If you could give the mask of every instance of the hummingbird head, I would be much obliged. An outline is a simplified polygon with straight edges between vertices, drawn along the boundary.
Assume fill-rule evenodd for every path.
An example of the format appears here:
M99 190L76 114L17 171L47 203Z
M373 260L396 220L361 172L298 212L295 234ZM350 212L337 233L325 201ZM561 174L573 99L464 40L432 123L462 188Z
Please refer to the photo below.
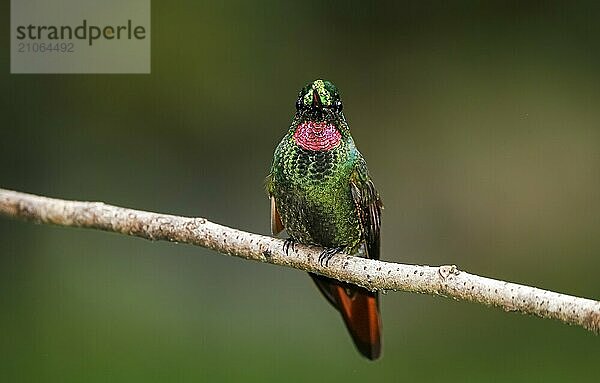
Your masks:
M296 112L298 116L303 116L305 120L319 121L340 118L343 107L339 93L336 87L330 81L318 79L312 82L303 87L300 91L296 103Z
M296 104L296 114L293 123L290 127L295 143L304 149L311 151L327 151L336 148L342 140L349 137L349 131L342 111L343 107L338 90L331 82L323 80L316 80L301 89Z

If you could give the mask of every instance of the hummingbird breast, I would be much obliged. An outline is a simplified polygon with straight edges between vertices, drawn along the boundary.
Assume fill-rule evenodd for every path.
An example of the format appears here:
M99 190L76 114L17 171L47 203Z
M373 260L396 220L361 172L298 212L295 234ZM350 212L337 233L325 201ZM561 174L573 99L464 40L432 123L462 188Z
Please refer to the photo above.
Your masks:
M283 224L290 236L302 243L319 245L329 247L346 247L350 250L357 247L361 239L360 224L350 189L350 180L356 159L356 149L351 138L343 140L336 128L337 135L323 127L316 128L307 124L304 128L301 124L292 134L288 134L279 145L276 151L271 177L272 189ZM322 150L310 150L317 146ZM311 135L318 138L310 141Z

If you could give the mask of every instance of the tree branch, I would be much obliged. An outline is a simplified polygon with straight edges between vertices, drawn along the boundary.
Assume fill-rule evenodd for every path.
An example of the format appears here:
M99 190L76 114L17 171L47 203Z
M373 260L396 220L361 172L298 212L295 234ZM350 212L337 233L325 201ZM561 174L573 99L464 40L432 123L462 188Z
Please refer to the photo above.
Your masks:
M400 264L367 259L340 254L333 256L326 268L317 262L322 249L314 246L297 245L290 248L287 255L283 250L283 240L241 231L213 223L203 218L191 218L141 211L113 206L98 202L67 201L0 189L0 214L36 222L76 227L92 228L155 240L164 240L201 246L226 254L252 260L290 267L323 275L359 285L371 290L396 290L437 295L499 307L507 311L513 311L556 319L569 324L578 325L597 333L600 329L600 302L466 273L453 265L436 267Z

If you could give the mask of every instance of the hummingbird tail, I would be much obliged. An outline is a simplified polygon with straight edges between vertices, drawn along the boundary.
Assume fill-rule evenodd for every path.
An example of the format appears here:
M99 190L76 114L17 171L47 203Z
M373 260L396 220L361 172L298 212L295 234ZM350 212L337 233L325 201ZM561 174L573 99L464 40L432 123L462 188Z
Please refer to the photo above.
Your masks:
M309 273L327 300L340 312L356 346L362 355L371 360L379 358L381 354L381 323L379 311L378 293L370 291L362 287L315 274Z

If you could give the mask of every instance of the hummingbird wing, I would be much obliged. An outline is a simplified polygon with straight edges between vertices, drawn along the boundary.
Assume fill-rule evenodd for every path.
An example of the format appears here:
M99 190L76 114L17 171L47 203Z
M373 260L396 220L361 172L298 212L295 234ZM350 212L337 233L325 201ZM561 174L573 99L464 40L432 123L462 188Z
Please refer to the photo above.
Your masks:
M367 257L371 259L380 259L380 233L382 202L368 173L365 161L361 156L351 177L350 186L352 198L355 204L357 213L361 223L362 233L367 252Z
M270 197L271 205L271 231L272 235L276 235L280 233L280 232L284 230L284 227L279 213L276 206L276 202L275 197L271 195Z

